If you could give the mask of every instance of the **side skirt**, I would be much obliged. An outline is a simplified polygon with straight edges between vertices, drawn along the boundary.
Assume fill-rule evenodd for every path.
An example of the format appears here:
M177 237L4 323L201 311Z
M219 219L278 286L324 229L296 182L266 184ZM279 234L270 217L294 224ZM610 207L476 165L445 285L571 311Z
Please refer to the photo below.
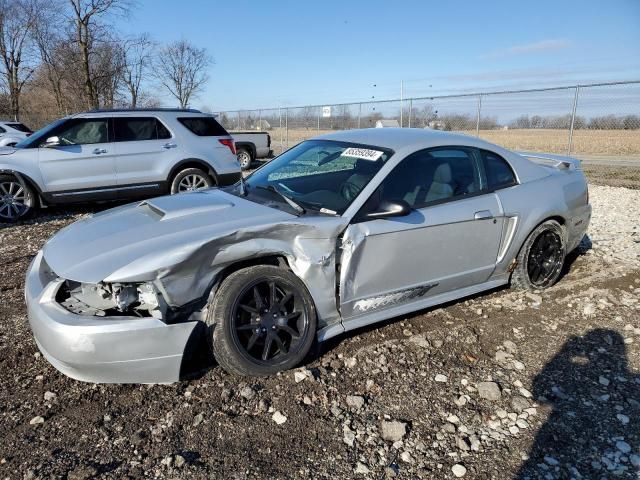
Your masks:
M366 326L395 317L437 305L453 301L507 284L509 279L508 275L499 277L480 284L471 286L408 303L361 315L344 320L341 324L337 324L331 325L322 329L317 332L317 341L322 342L348 331Z

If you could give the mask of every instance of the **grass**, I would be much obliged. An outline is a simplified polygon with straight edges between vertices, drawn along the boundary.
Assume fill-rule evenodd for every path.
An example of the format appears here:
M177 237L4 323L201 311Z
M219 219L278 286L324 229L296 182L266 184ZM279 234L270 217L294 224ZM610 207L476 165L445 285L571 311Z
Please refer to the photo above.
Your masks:
M563 154L567 153L569 134L567 130L538 129L514 129L510 130L480 130L480 137L488 141L510 149L519 150L527 150ZM575 130L573 138L572 154L616 155L623 156L635 156L640 155L640 130ZM287 145L292 146L304 140L319 135L332 132L332 130L300 129L289 129L288 134L284 129L276 128L269 131L272 138L272 147L276 153L280 153ZM474 136L475 132L463 132Z

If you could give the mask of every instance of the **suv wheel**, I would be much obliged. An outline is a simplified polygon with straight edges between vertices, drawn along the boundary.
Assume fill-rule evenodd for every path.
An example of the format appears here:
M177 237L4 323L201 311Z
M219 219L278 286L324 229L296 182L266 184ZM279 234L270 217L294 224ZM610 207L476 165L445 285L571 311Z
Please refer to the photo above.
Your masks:
M313 301L304 284L292 271L275 266L259 265L234 272L223 281L215 295L211 307L207 309L207 323L214 331L208 335L215 358L225 371L238 375L261 376L269 375L295 367L304 359L314 342L316 331L316 314Z
M174 194L193 191L211 187L215 185L215 183L207 173L198 168L186 168L186 169L179 171L175 176L171 184L171 194Z
M239 163L242 170L247 170L250 168L252 161L252 155L247 149L241 148L237 152L237 158Z
M10 175L0 175L0 222L14 222L26 217L31 212L35 202L35 196L31 188L25 183Z

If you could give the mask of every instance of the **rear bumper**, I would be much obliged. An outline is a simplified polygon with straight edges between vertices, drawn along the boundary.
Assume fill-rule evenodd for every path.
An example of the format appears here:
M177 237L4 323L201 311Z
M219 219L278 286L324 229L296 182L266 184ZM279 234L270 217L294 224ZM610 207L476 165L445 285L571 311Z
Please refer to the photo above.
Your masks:
M47 360L57 369L71 378L91 382L120 383L168 383L180 380L184 352L198 322L188 322L169 325L155 318L121 317L100 317L76 315L63 308L55 300L56 293L63 281L59 279L49 281L41 271L43 252L39 252L29 268L26 279L25 294L30 325L38 347Z
M235 172L233 173L219 174L216 178L218 186L225 186L232 185L241 180L242 174L241 172Z

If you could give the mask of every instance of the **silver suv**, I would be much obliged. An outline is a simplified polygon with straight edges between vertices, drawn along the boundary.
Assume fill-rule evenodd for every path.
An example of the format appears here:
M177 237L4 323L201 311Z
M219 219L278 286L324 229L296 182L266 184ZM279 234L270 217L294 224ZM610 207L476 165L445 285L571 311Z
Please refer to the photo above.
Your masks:
M142 198L232 184L240 179L241 173L232 136L211 116L192 109L139 109L135 110L97 110L74 115L55 121L12 147L0 147L0 222L10 222L22 218L35 208L55 204Z

